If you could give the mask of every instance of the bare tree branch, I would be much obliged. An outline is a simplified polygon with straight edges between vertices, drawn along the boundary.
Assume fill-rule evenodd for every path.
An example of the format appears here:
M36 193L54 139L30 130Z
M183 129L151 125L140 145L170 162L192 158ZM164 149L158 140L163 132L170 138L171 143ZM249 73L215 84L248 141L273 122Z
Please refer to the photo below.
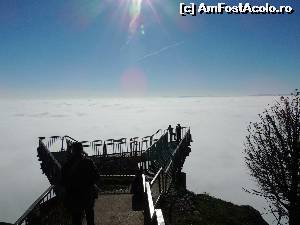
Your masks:
M300 224L300 219L299 215L300 209L300 96L300 92L296 89L294 93L288 97L281 97L279 101L276 101L274 105L265 110L262 114L259 114L259 122L250 123L247 129L248 133L244 144L245 162L250 171L250 175L255 178L261 190L247 190L247 192L264 197L269 203L269 211L276 219L278 223L285 218L289 218L289 224L292 225Z

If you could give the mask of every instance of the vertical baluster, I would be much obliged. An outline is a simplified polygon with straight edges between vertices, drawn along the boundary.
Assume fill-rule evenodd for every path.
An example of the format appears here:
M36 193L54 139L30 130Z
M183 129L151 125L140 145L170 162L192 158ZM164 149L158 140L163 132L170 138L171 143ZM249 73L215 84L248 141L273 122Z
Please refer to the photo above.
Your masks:
M141 148L142 144L140 140L139 142L139 153L141 156Z
M61 141L61 151L65 150L64 149L63 146L63 142L64 138L62 136Z
M114 141L112 145L112 151L114 155L114 144L115 146Z

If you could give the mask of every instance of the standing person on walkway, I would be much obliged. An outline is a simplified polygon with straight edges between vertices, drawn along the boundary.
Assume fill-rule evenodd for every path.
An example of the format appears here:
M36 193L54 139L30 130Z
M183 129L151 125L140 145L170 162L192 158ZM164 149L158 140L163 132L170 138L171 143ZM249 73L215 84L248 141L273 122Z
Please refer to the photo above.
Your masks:
M179 124L177 124L176 129L176 141L179 142L181 141L181 125Z
M170 137L169 141L172 142L173 138L173 127L172 129L171 125L168 126L169 137Z
M132 210L137 211L142 210L143 206L143 196L144 192L143 187L143 180L142 175L143 173L141 168L140 167L137 171L131 186L131 191L129 191L133 194L132 199Z
M103 156L106 157L107 155L107 147L105 142L104 141L103 148Z
M67 209L71 211L72 217L72 225L82 225L83 215L86 214L87 225L95 225L94 220L94 205L97 194L96 182L99 180L99 175L95 165L92 160L87 158L83 150L82 143L77 142L72 145L72 152L70 157L63 167L62 170L62 182L65 188L66 192L65 197L65 201Z

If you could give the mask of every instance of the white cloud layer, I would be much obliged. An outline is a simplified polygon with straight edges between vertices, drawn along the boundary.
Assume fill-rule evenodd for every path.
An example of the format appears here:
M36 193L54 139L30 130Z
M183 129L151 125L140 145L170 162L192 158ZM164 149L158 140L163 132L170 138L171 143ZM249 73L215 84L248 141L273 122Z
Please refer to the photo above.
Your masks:
M187 174L187 184L189 189L197 193L207 192L212 195L237 204L248 204L263 212L265 201L243 192L242 187L249 188L256 186L248 174L243 161L243 143L246 133L246 128L250 121L258 120L257 114L263 111L267 104L274 102L274 97L267 97L208 97L172 98L125 98L40 100L0 100L0 149L1 153L0 164L0 221L14 222L24 211L49 185L47 179L41 172L36 155L36 149L39 136L68 135L81 140L88 140L140 136L145 136L151 134L160 128L165 128L170 124L180 123L191 127L192 136L194 141L192 145L192 151L184 166L184 170ZM268 223L272 221L271 216L266 216Z

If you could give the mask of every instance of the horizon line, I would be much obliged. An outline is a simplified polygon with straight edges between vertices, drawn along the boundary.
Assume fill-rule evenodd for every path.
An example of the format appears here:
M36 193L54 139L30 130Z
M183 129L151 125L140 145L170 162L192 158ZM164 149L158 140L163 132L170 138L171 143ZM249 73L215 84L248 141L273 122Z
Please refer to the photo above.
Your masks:
M114 95L108 96L93 95L75 96L70 96L66 95L62 96L47 96L49 95L41 96L0 96L0 99L3 100L8 99L6 100L12 99L16 99L14 100L21 99L19 100L26 99L79 99L86 98L84 99L93 98L129 98L127 99L134 98L184 98L205 97L257 97L278 96L288 96L292 94L290 93L273 93L269 94L265 93L263 94L255 94L229 95L176 95L161 95L153 96L155 95L143 96L118 95L112 96Z

